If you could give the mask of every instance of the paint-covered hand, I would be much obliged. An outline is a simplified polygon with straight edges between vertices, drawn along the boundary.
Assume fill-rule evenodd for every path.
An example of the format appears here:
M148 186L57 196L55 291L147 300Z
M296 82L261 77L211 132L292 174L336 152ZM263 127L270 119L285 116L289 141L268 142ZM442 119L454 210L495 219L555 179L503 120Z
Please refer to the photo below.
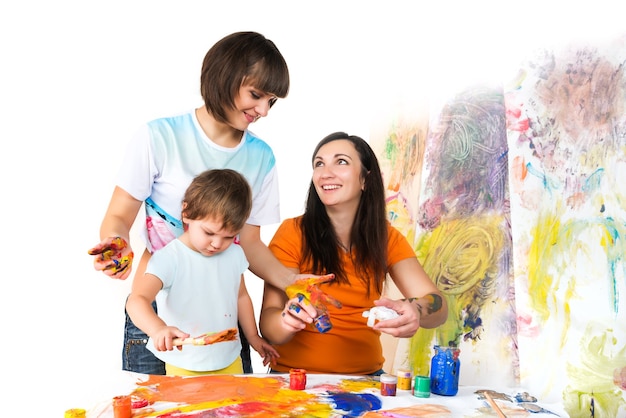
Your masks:
M265 340L259 336L255 338L248 338L248 341L252 347L261 357L263 362L263 366L273 365L280 356L276 349L269 343Z
M323 333L329 331L332 327L328 314L327 303L339 308L343 307L341 303L321 290L318 285L322 283L326 283L334 279L334 274L320 276L304 276L286 288L286 293L289 298L282 313L282 323L283 327L291 332L296 332L303 329L308 323L313 323L318 330Z
M132 249L126 240L121 237L109 237L92 248L88 250L88 254L95 256L94 259L94 268L113 278L124 280L129 277L132 269L132 263L134 255Z
M410 338L416 333L420 325L420 314L415 303L408 300L393 300L386 298L382 298L373 302L376 306L388 308L396 312L398 316L394 318L385 320L380 320L373 325L373 328L377 330L399 338Z
M285 291L287 295L290 299L297 298L301 300L300 295L313 306L325 310L325 306L329 303L338 308L342 308L342 303L328 295L321 290L318 285L324 283L330 282L335 278L334 274L328 274L326 275L313 277L309 275L298 275L299 278L292 284L287 287Z

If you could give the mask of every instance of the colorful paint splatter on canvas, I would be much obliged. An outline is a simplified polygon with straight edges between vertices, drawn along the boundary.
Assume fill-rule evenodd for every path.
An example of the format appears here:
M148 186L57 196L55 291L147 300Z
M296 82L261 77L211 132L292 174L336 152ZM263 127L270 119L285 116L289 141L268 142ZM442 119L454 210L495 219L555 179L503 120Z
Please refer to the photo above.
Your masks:
M502 386L520 385L547 398L563 402L570 416L615 416L626 404L619 377L626 366L626 241L626 37L597 46L571 45L555 51L542 51L522 62L519 75L511 74L512 84L471 86L448 99L439 108L430 107L427 123L421 115L384 121L389 128L371 139L380 157L388 189L389 220L406 235L431 278L445 294L451 311L447 323L437 330L419 330L401 354L414 372L427 375L434 344L461 347L461 383L470 385L490 383Z
M130 393L133 405L132 418L151 417L171 418L194 417L254 417L258 418L283 417L360 417L377 411L385 416L395 416L392 409L383 411L379 381L369 377L339 378L332 382L318 383L309 385L306 391L290 389L287 377L281 375L260 377L252 376L217 375L188 377L162 376L148 376L147 380L137 381L137 388ZM436 416L449 416L450 410L441 405L426 403L402 408L405 417Z

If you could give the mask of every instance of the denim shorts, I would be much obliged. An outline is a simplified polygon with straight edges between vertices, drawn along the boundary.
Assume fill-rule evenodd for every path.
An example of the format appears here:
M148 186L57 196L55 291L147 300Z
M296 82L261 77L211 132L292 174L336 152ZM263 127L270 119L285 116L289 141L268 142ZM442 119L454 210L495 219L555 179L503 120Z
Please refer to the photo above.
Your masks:
M125 319L124 338L122 358L122 369L133 372L145 374L166 375L165 363L159 359L147 348L148 336L134 324L125 309ZM239 336L242 346L241 355L244 373L248 374L253 372L251 363L250 346L239 325ZM156 304L154 301L151 306L157 311Z
M162 375L166 375L165 363L156 357L151 351L147 349L148 336L134 324L125 309L124 347L123 345L122 364L123 370L146 374ZM152 306L156 313L156 303L153 301Z

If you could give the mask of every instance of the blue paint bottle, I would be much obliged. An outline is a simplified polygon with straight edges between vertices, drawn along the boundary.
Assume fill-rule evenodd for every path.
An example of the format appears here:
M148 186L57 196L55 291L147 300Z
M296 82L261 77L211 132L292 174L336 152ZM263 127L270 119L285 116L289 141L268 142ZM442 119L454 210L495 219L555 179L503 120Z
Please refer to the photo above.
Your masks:
M321 333L325 333L331 330L332 328L332 324L330 320L330 315L329 317L328 313L323 313L314 319L314 324L317 330Z
M435 348L436 353L431 361L431 374L430 378L431 392L435 394L447 396L453 396L457 394L458 390L459 373L460 369L460 361L459 359L460 349L456 347L443 347L436 345Z

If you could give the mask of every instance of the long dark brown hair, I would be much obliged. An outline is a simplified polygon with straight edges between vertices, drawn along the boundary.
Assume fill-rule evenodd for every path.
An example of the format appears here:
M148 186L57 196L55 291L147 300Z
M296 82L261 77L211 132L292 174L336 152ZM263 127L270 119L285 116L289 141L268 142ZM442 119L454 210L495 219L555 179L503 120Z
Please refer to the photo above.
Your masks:
M372 282L378 291L382 292L385 276L387 272L387 223L384 185L381 172L375 153L366 141L359 137L342 132L336 132L327 136L319 142L313 153L312 161L322 146L336 140L346 140L351 142L358 153L362 167L360 175L364 182L364 187L350 234L351 252L359 279L366 284L369 293ZM349 283L346 273L340 261L339 241L325 208L316 191L313 181L311 181L306 202L306 207L301 224L303 235L303 257L312 262L313 274L335 273L337 283Z

